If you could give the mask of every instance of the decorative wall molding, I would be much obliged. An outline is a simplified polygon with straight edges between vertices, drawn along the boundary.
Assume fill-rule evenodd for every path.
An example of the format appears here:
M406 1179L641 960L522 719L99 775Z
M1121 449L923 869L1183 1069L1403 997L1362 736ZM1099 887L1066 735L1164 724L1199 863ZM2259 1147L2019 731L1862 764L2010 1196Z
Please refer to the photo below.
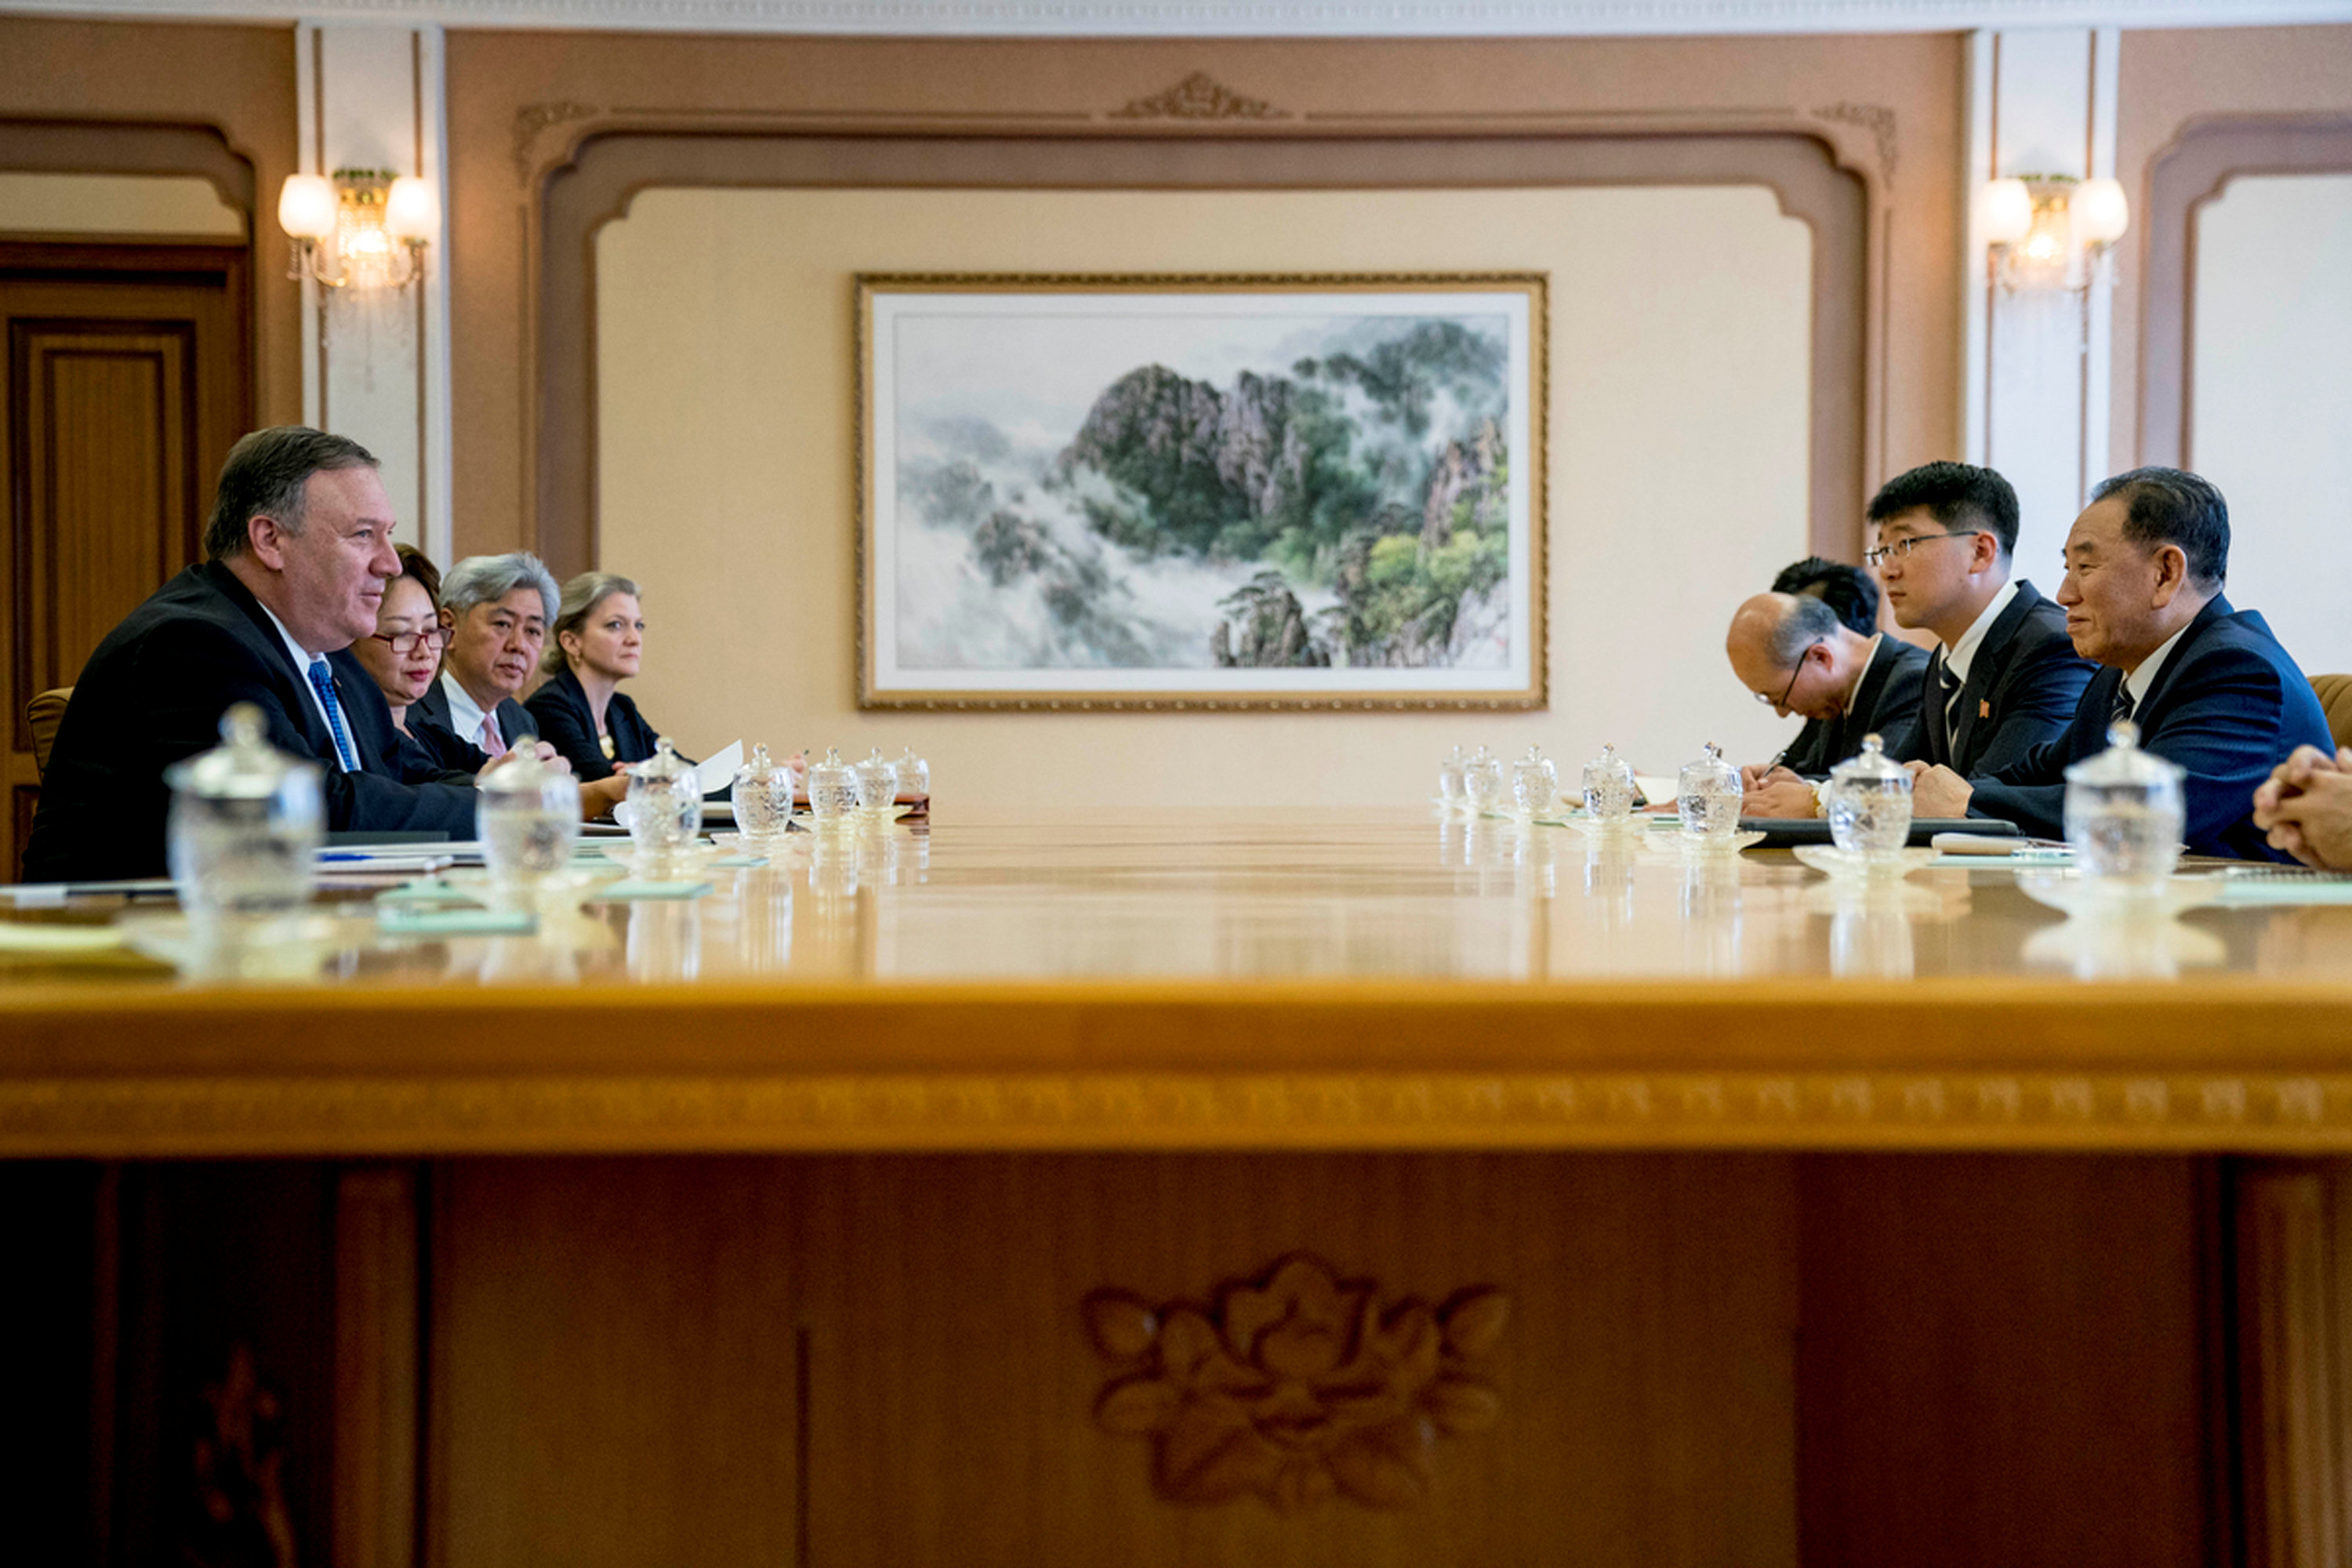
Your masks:
M1437 1436L1484 1430L1500 1415L1501 1398L1477 1371L1507 1327L1510 1300L1502 1291L1482 1286L1458 1291L1436 1310L1413 1298L1381 1304L1380 1285L1371 1279L1342 1279L1321 1258L1301 1253L1279 1261L1256 1280L1228 1282L1207 1307L1181 1300L1156 1306L1123 1289L1097 1290L1084 1302L1087 1327L1097 1350L1120 1369L1097 1400L1097 1423L1109 1433L1154 1440L1154 1487L1171 1502L1215 1505L1255 1494L1286 1512L1337 1497L1373 1509L1408 1508L1424 1500L1435 1481L1432 1462Z
M1871 103L1842 102L1811 110L1812 118L1826 121L1853 124L1867 130L1872 135L1877 161L1877 173L1882 183L1892 182L1897 161L1897 113L1891 106Z
M2230 26L2352 21L2352 0L1159 0L1144 5L1127 0L11 0L16 12L218 20L373 22L457 27L625 29L866 36L980 36L1167 37L1660 36L1893 32L2106 26L2135 27Z
M537 154L539 137L542 132L564 124L594 118L604 112L598 108L568 101L527 104L517 111L512 129L512 153L518 183L529 185L539 160Z
M864 1074L418 1078L18 1079L0 1084L0 1154L15 1157L605 1152L1061 1150L1750 1148L2352 1152L2352 1073L1819 1071L1814 1072Z
M1288 119L1289 115L1263 100L1238 95L1203 72L1195 71L1175 86L1157 94L1133 100L1111 113L1110 118L1134 120L1171 118L1190 121Z
M1281 121L1233 119L1195 137L1171 138L1155 121L1103 119L1091 135L1043 138L979 124L971 134L908 135L903 126L852 125L742 128L739 120L617 108L575 135L562 165L535 167L538 274L528 285L537 353L532 377L533 548L562 576L587 568L596 557L593 236L641 191L656 187L892 186L1174 189L1375 189L1525 184L1747 184L1771 188L1783 211L1810 224L1814 249L1810 425L1811 545L1816 553L1848 559L1861 549L1868 375L1864 353L1872 312L1884 308L1868 272L1870 206L1867 171L1846 168L1837 136L1791 108L1768 125L1758 110L1690 111L1671 126L1573 130L1531 125L1518 114L1451 115L1442 132L1315 138ZM1170 153L1171 140L1192 142L1181 158Z
M2352 114L2300 114L2277 116L2217 117L2192 121L2150 161L2143 229L2142 338L2139 363L2138 462L2182 467L2194 465L2193 407L2197 222L2200 211L2240 175L2352 171Z

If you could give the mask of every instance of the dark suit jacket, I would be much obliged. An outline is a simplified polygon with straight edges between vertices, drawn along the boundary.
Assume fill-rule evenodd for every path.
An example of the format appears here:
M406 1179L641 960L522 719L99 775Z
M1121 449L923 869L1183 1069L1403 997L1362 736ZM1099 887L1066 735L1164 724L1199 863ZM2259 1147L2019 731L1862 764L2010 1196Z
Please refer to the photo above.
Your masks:
M2016 595L1988 629L1952 707L1956 733L1947 733L1941 692L1945 657L1940 649L1931 659L1923 680L1916 731L1904 742L1906 757L1948 766L1965 776L1990 775L2022 760L2034 747L2062 736L2074 719L2083 690L2098 668L2074 652L2063 608L2021 578Z
M408 710L404 722L425 750L448 767L464 772L477 772L491 759L467 738L457 734L452 719L448 696L440 674ZM494 711L499 731L510 748L526 737L537 738L538 727L525 706L510 698L499 700ZM466 763L475 756L480 759L469 767Z
M347 774L335 764L333 739L285 644L257 601L226 567L210 563L181 572L103 639L78 679L58 734L24 861L29 881L88 880L158 876L166 871L165 828L170 792L162 776L169 764L217 745L220 715L236 701L252 702L261 710L269 743L283 752L323 763L326 826L329 831L442 831L462 840L475 837L474 791L443 782L421 782L404 763L384 699L363 666L346 650L328 655L349 737L366 771Z
M1865 735L1879 733L1890 757L1906 760L1911 753L1904 749L1916 731L1923 674L1929 658L1926 651L1889 634L1882 636L1849 711L1832 721L1809 720L1782 759L1781 764L1807 778L1825 777L1832 768L1859 752Z
M655 754L656 732L640 715L632 700L617 691L609 700L605 715L607 730L614 743L614 757L608 760L604 754L587 695L575 676L568 668L548 679L530 697L527 705L539 727L538 733L569 761L575 774L585 782L612 777L614 762L634 763L646 760Z
M456 735L452 730L417 721L413 714L407 716L408 730L398 738L404 768L413 772L457 774L470 779L493 761L484 752Z
M2142 748L2186 769L2184 837L2192 854L2284 860L2251 821L2252 794L2298 744L2334 748L2324 713L2309 683L2256 612L2237 612L2218 595L2192 621L2134 712ZM2068 731L1990 778L1976 781L1969 815L2011 820L2029 834L2055 837L2063 833L2063 769L2107 748L2106 731L2124 671L2103 668L2086 686Z

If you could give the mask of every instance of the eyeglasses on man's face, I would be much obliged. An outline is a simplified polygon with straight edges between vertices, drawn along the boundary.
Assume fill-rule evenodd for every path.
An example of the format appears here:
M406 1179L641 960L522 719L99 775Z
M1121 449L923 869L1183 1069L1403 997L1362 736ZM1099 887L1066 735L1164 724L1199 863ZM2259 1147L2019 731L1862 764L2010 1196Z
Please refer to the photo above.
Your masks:
M1780 710L1786 708L1796 680L1802 673L1806 659L1812 648L1822 646L1822 639L1816 638L1801 650L1782 693L1776 700L1760 692L1751 693L1758 701Z
M451 627L436 626L425 630L405 633L371 633L372 639L387 644L395 655L404 657L415 652L422 647L430 647L436 654L446 648L451 637Z
M1885 545L1865 550L1862 559L1866 565L1877 567L1889 559L1906 559L1920 544L1937 540L1958 538L1972 539L1978 531L1908 535Z

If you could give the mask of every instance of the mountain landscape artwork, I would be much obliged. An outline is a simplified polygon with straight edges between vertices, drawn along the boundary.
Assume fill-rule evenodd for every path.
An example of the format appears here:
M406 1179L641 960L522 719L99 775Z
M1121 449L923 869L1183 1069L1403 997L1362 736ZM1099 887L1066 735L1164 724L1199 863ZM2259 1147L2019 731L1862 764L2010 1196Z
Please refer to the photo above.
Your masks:
M861 279L864 691L868 703L1190 700L1215 704L1540 702L1538 373L1543 279L1518 278L1186 280L1178 288L1125 279Z

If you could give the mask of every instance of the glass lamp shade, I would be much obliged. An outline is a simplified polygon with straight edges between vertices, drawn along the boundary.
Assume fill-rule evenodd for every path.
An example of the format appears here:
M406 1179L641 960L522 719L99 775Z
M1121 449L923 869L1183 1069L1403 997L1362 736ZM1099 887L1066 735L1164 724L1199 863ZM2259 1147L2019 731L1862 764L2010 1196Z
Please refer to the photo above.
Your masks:
M2129 200L2120 182L2108 177L2084 181L2072 192L2071 205L2076 236L2084 244L2111 245L2126 233L2129 223Z
M278 215L281 228L290 237L299 239L324 240L335 234L339 220L339 198L332 181L323 175L289 175L281 189Z
M430 181L412 176L402 176L392 181L383 208L385 226L397 239L411 242L430 241L437 233L440 214L436 190Z
M1980 232L1987 244L2013 245L2024 239L2032 229L2035 207L2032 192L2024 180L2011 177L1989 181L1980 190L1978 198L1978 215Z

